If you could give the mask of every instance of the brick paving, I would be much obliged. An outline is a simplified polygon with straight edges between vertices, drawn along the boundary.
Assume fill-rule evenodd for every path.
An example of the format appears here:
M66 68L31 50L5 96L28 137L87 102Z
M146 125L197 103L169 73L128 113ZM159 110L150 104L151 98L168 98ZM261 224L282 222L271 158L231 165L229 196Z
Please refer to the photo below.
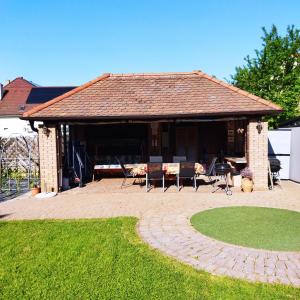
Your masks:
M91 218L125 216L135 216L139 218L137 229L142 239L158 250L198 269L204 270L217 275L226 275L251 281L287 284L300 287L300 252L285 252L254 249L227 244L204 236L193 228L190 223L190 217L197 212L217 207L232 206L256 206L281 208L300 211L300 185L290 182L284 182L282 189L278 188L274 191L258 192L248 194L235 191L232 197L226 196L223 192L209 193L208 187L196 193L190 188L184 188L179 194L173 187L163 194L159 188L147 194L142 188L135 186L120 191L120 180L111 179L106 181L93 183L82 189L75 189L61 194L53 198L41 200L25 196L12 200L0 203L0 218L5 220L24 219L52 219Z

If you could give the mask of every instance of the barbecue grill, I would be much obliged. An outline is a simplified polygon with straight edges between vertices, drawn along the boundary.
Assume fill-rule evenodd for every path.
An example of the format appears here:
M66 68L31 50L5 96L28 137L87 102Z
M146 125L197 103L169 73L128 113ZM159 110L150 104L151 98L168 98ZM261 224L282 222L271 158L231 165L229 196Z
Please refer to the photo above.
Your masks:
M273 158L269 158L271 173L278 173L280 171L281 167L281 163L279 159Z
M271 173L270 176L270 182L269 189L272 189L275 182L278 181L281 186L280 177L280 173L279 173L281 169L281 163L279 159L275 158L269 158L269 162L270 168L269 172Z
M225 163L216 163L215 166L215 171L216 175L222 176L227 175L231 170L231 166L230 168L229 164Z
M227 195L232 195L232 192L228 184L228 182L227 175L231 172L231 168L229 164L225 163L216 163L215 166L215 175L219 177L219 180L224 180L225 182L225 186L223 189ZM220 187L220 186L216 189L218 190ZM215 189L214 193L216 191Z

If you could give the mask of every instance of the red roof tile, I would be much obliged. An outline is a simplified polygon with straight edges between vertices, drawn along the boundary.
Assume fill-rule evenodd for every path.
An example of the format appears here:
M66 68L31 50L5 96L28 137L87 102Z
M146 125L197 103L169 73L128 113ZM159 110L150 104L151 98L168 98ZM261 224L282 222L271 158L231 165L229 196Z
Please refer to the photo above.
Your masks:
M269 101L260 98L200 72L196 71L188 73L130 74L105 74L67 93L34 108L23 115L24 118L47 119L71 119L86 118L95 119L118 118L150 118L161 117L223 115L246 114L259 114L264 115L281 111L280 107Z
M4 86L4 95L0 103L0 116L22 116L23 113L31 109L39 104L46 102L70 90L74 89L74 87L39 87L32 83L21 77L19 77Z
M4 95L0 102L0 116L21 116L24 112L24 110L20 110L21 106L24 106L26 102L31 90L35 85L21 77L19 77L8 83L4 88ZM27 106L28 109L32 108L32 106Z

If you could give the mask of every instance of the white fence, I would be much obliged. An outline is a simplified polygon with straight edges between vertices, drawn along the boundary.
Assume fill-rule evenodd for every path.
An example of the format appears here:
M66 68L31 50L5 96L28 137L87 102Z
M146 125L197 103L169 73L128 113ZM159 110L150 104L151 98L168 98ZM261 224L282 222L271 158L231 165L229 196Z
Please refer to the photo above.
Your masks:
M297 182L300 182L300 127L294 127L296 128L292 128L291 137L291 145L290 172L290 179Z
M280 172L281 179L290 179L300 183L300 127L295 127L293 128L282 128L274 130L269 130L268 135L269 140L268 145L268 152L270 157L274 157L280 160L282 169Z

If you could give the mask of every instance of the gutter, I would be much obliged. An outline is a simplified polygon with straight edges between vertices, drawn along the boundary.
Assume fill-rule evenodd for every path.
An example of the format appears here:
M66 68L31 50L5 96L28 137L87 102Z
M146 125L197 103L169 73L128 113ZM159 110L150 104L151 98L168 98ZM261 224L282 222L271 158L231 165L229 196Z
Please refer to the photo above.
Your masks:
M225 117L246 116L246 117L274 115L279 114L283 111L281 110L269 110L267 111L248 111L232 112L214 113L210 113L200 114L202 113L194 114L175 114L163 115L165 114L159 115L135 115L113 116L79 116L49 117L45 116L37 117L32 116L32 117L23 115L21 118L22 120L51 121L86 121L84 122L99 120L97 121L120 120L153 120L153 121L161 119L167 119L192 118L199 119L199 118L203 119L211 117L219 117L217 118Z

